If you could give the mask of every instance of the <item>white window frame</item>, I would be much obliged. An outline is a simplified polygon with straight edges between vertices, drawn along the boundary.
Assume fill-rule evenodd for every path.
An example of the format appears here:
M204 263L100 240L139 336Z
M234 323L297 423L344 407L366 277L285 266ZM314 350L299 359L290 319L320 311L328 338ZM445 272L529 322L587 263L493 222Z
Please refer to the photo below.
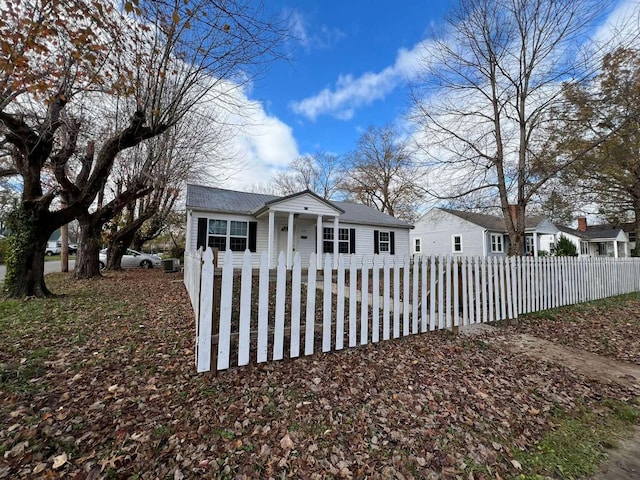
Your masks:
M419 237L415 237L414 240L414 253L421 253L421 238Z
M225 244L225 249L218 249L221 251L231 250L232 251L244 251L249 248L249 222L242 220L235 220L215 218L209 218L207 226L207 245L210 245L210 241L211 237L224 238ZM220 233L211 233L211 223L217 221L226 222L226 231L224 234ZM231 235L231 227L232 223L241 223L245 224L245 235L239 235L237 234ZM231 240L232 238L245 240L245 249L231 249Z
M455 253L462 253L463 251L463 246L462 235L458 234L454 235L453 234L451 238L452 240L452 252ZM460 240L457 242L459 245L459 249L456 249L456 239Z
M380 254L386 253L390 253L391 240L390 231L379 231L378 236L378 250ZM383 240L383 236L386 236L386 240Z
M589 243L586 241L580 241L580 254L584 255L588 255L589 253Z
M491 253L504 253L504 242L503 235L498 233L491 233L490 239L491 249Z
M535 239L534 235L526 235L525 238L525 255L529 255L533 256L535 253ZM552 252L555 248L553 241L550 245L550 249Z
M339 253L346 254L351 254L351 233L351 229L347 228L338 228L338 249ZM323 227L323 253L329 253L333 254L334 227ZM346 244L346 252L340 252L341 246L344 250Z

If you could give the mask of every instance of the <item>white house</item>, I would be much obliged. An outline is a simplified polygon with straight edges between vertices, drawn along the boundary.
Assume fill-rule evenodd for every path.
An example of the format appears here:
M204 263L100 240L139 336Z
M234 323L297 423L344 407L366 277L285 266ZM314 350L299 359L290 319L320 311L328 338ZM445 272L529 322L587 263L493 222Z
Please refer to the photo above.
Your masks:
M287 267L291 267L295 253L299 252L304 264L312 253L335 253L354 254L360 258L377 254L388 256L409 255L409 230L413 227L408 223L367 206L349 202L328 201L308 190L284 197L193 185L187 185L186 209L187 213L186 250L195 250L202 246L216 247L221 251L230 250L234 252L234 260L240 265L243 253L247 249L253 252L267 251L270 267L276 267L278 252L286 252ZM259 256L253 258L255 267L259 265ZM333 259L337 263L337 254Z
M578 217L578 229L562 226L557 226L560 232L558 236L563 235L575 245L579 256L607 256L616 258L629 256L631 248L628 234L621 228L610 227L601 225L589 226L585 217Z
M509 241L504 219L500 217L491 215L443 208L433 208L418 220L410 234L412 253L416 254L437 255L455 255L474 256L507 255ZM541 248L541 242L544 237L554 238L558 231L557 227L542 215L533 215L525 218L525 235L524 254L536 256Z

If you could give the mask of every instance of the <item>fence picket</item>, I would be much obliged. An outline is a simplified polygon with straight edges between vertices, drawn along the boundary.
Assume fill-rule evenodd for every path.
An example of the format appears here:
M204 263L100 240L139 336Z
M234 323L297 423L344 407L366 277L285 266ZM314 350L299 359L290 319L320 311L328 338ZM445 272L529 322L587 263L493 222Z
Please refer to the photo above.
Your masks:
M341 254L338 259L337 280L337 286L336 299L337 303L336 312L336 333L335 346L336 350L341 350L344 346L344 331L345 283L345 265L344 258ZM354 261L352 256L350 262Z
M291 319L290 342L290 358L295 358L299 356L300 352L300 319L301 297L301 260L300 253L295 252L292 271L292 282L291 289L292 293L291 304Z
M210 249L206 249L203 259L204 261L201 268L201 285L198 285L200 291L206 294L200 296L198 310L196 313L197 326L197 350L196 354L197 362L197 371L202 372L209 371L211 367L211 344L213 313L213 294L214 276L213 253Z
M428 331L428 320L427 313L428 305L427 300L428 296L428 292L427 288L428 284L427 267L427 263L428 257L422 255L420 258L422 279L421 277L421 288L419 288L420 294L421 320L421 332L424 333Z
M369 315L368 300L369 296L368 289L369 284L367 259L363 258L362 260L361 279L361 311L360 344L365 346L368 342L368 331Z
M350 295L349 300L349 347L355 347L357 343L357 266L354 257L350 263L349 286Z
M468 307L469 301L468 290L467 267L467 258L463 257L461 260L461 267L462 289L462 325L469 325L469 317L468 319L469 311Z
M284 353L284 338L285 316L286 290L286 264L287 260L284 252L280 252L278 259L276 286L275 319L274 323L273 344L273 360L282 360Z
M269 295L269 264L268 255L265 250L261 256L260 262L259 281L258 314L258 328L257 351L257 363L267 362L268 348L268 317Z
M398 338L400 335L400 293L401 289L400 280L400 271L402 259L396 258L393 264L393 283L394 287L393 292L393 338Z
M231 251L226 251L223 260L223 266L221 284L220 311L218 345L217 369L221 370L229 368L230 358L231 336L231 324L233 283L233 256Z
M309 355L313 354L314 350L315 324L316 312L315 313L316 293L316 275L318 267L318 258L314 252L310 255L307 284L307 300L305 324L305 355Z
M251 315L252 270L251 263L251 251L244 251L241 275L240 306L239 328L238 337L238 366L248 365L249 361L250 343Z
M389 340L390 336L390 307L389 303L390 289L390 261L388 258L383 260L383 328L383 340Z
M379 340L380 316L379 304L380 298L379 292L380 256L375 254L373 258L372 283L372 342L376 344Z
M437 305L438 321L438 329L442 329L445 327L444 318L444 258L441 254L438 258L437 270L438 272L438 282L437 286L438 292L438 301Z
M327 253L324 259L323 282L323 311L322 334L322 352L327 352L331 350L331 337L332 283L332 260L331 255ZM354 281L351 278L350 281Z
M430 256L430 287L429 298L430 308L429 329L433 331L436 327L436 264L436 260L435 256Z
M459 286L459 265L457 257L456 259L452 259L453 283L453 295L452 326L458 327L460 325L459 310L459 293L460 295Z
M412 298L411 302L412 308L412 333L415 334L419 333L419 316L418 312L419 308L419 299L418 294L419 290L420 270L420 260L414 257L411 259L412 267Z
M410 333L410 321L409 314L410 300L409 296L410 288L410 270L409 257L405 256L403 260L403 275L402 302L403 307L402 312L402 316L403 322L402 335L407 337Z

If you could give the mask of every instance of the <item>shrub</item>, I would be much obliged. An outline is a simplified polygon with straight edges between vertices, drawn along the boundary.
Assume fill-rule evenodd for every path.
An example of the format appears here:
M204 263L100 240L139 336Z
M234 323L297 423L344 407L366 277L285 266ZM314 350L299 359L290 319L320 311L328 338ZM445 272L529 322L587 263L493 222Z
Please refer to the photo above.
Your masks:
M7 240L3 238L4 239L0 239L0 264L4 264L5 262L6 253L7 245Z
M578 256L577 249L576 245L568 239L568 238L561 234L557 242L555 256Z

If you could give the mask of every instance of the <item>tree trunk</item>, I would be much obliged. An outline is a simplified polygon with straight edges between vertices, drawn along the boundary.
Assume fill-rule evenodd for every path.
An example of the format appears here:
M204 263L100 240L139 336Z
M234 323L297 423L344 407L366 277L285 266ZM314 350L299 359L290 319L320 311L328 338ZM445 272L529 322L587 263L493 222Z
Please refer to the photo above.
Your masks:
M96 221L91 215L87 214L79 217L80 239L76 256L76 261L74 275L76 279L84 279L97 277L101 277L99 258L99 254L101 243L102 223Z
M47 219L36 209L28 211L21 206L10 215L8 226L11 232L8 240L7 271L5 281L5 293L12 298L21 298L33 296L40 297L48 297L52 295L44 281L44 271L45 251L48 239L55 229L47 225Z
M106 268L109 270L122 270L121 261L123 256L126 252L130 244L122 241L116 240L109 244L107 250L107 263Z

